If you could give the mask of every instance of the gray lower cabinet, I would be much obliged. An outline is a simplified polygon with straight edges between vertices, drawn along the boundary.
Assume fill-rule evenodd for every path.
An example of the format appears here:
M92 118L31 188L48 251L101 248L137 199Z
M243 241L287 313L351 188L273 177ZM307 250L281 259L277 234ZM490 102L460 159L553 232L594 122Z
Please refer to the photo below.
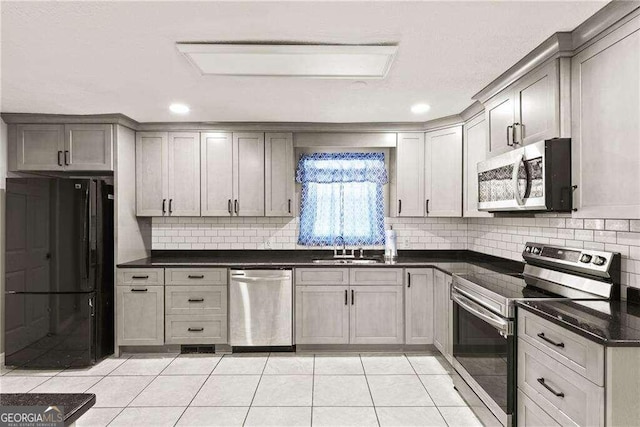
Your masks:
M394 285L388 286L375 285L367 286L350 286L351 297L350 314L350 336L349 343L354 344L400 344L404 342L403 317L403 290L401 286Z
M438 270L434 270L434 336L433 343L438 350L443 354L448 361L452 362L452 304L450 298L450 290L452 277Z
M376 268L297 268L296 273L296 297L295 306L296 344L398 344L404 342L404 321L402 275L402 269Z
M194 315L188 315L167 315L165 321L165 343L170 344L214 344L227 342L227 314L210 316Z
M404 290L405 302L405 344L433 344L434 333L434 270L430 268L428 269L406 269L405 274L405 286Z
M297 286L295 291L296 335L296 344L349 344L349 291L348 286L333 285L321 286L309 285L311 286Z
M164 286L154 285L120 285L116 286L117 322L117 341L119 346L132 345L164 345Z
M606 347L527 311L518 309L518 409L517 424L524 427L553 426L625 426L640 425L640 407L637 402L640 385L640 373L637 368L640 361L640 347Z

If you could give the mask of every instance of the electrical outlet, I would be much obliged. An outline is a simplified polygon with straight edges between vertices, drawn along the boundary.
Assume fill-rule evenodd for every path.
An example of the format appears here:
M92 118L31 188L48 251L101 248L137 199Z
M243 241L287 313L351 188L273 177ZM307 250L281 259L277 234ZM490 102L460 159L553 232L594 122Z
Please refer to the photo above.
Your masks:
M410 247L410 238L407 236L406 235L403 239L403 247L406 249Z
M264 244L265 249L272 249L272 243L270 238L266 238L268 239L265 239Z

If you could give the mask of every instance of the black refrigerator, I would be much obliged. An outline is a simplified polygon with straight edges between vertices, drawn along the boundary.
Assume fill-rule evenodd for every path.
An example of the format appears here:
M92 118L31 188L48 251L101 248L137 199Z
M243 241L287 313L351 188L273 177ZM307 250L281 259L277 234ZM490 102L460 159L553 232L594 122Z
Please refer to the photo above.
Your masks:
M6 199L5 282L5 317L4 325L5 347L5 365L29 368L52 368L89 366L114 352L114 198L111 177L82 179L42 178L7 178Z

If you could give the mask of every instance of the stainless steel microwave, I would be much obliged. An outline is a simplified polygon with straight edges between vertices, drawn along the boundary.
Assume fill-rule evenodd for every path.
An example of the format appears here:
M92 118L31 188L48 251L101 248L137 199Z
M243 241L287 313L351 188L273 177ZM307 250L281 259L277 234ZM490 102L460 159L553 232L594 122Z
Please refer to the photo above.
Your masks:
M572 208L571 159L571 140L567 138L555 138L534 143L497 156L477 164L478 182L478 209L482 211L539 211L570 212Z

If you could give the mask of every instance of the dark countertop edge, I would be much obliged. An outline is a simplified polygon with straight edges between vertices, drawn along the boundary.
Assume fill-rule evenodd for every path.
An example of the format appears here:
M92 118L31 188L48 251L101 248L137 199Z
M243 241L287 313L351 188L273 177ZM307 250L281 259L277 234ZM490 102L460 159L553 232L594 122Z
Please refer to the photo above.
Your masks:
M560 319L544 311L532 306L527 301L516 301L517 306L537 315L553 323L592 341L607 347L640 347L640 340L613 340L592 333ZM544 304L544 302L536 301L537 304Z
M20 400L15 401L5 402L1 404L8 406L47 406L56 405L64 407L65 414L64 423L66 427L74 423L92 407L96 404L96 395L92 393L8 393L6 394L1 394L0 397L8 398L13 397ZM78 397L82 396L84 399L80 404L73 407L71 411L67 410L70 408L62 402L59 402L59 399L66 397L68 398L71 394L74 397ZM30 402L24 402L28 405L19 404L21 399L31 399L36 396L39 397L51 396L52 400L48 401Z
M324 250L245 250L185 251L167 250L163 251L152 251L152 256L118 264L117 268L190 268L185 263L185 259L200 259L192 264L199 267L252 268L259 268L263 266L268 268L323 267L362 268L435 268L448 274L452 274L456 271L445 270L436 263L468 263L478 265L489 264L498 272L502 272L507 274L522 273L524 263L477 252L465 250L399 250L399 261L393 264L382 263L378 264L337 264L333 265L312 263L310 259L331 259L333 255L332 251ZM272 254L277 261L250 260L257 256L265 257ZM300 262L280 260L288 255L301 257ZM367 251L368 257L382 257L382 251ZM248 261L230 261L228 258L231 253L233 257L248 257ZM174 265L168 259L177 258L181 260ZM206 262L202 262L202 258L210 258Z

